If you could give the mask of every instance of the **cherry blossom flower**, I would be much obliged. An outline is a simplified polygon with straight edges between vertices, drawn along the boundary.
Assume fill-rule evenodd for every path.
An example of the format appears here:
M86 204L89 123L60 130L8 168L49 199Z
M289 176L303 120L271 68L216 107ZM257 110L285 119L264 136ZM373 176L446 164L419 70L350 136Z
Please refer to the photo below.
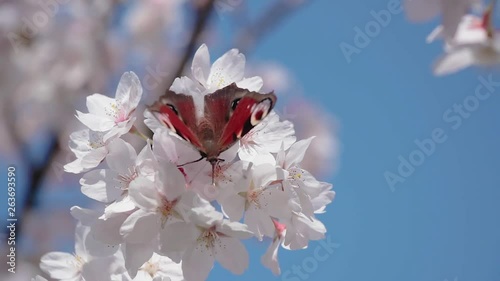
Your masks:
M77 159L64 167L71 173L88 172L81 177L82 193L100 203L96 209L71 208L71 213L79 222L75 255L55 252L42 257L41 267L52 278L62 280L144 281L177 280L201 281L207 278L216 261L234 274L241 274L247 269L249 260L248 253L240 240L252 237L262 240L266 236L272 238L272 242L260 261L275 274L280 274L278 247L294 250L306 248L310 240L323 239L327 228L316 218L334 198L331 184L318 181L312 174L300 167L313 138L297 141L292 122L280 120L274 112L230 148L220 153L219 158L224 160L214 166L203 160L198 150L178 135L162 126L148 110L144 111L145 123L154 133L152 140L148 139L139 154L133 146L119 137L131 130L135 119L133 114L142 94L140 83L134 73L125 73L120 82L115 99L95 94L86 99L89 113L78 112L78 119L89 128L70 135L70 147ZM196 107L204 111L203 96L234 82L240 87L256 92L263 86L261 77L244 78L245 57L235 49L229 51L211 65L207 46L202 45L195 54L192 66L193 79L182 77L174 81L171 90L193 95ZM218 202L223 212L215 210ZM102 164L106 166L91 170Z
M105 258L95 258L89 255L85 248L85 240L87 239L90 229L82 225L78 225L76 229L75 246L75 253L71 254L62 252L51 252L44 255L41 259L40 268L49 275L53 279L69 281L100 280L110 280L113 271L120 269L114 266L115 260L113 256Z
M225 268L235 274L242 274L248 266L249 257L244 245L238 240L250 238L252 234L245 225L238 222L231 222L223 218L223 214L217 212L212 206L208 205L206 207L196 208L192 210L191 220L195 224L188 233L189 238L176 236L172 238L169 242L186 249L182 257L182 268L186 280L193 281L201 281L206 279L216 260Z
M168 236L170 231L174 231L172 224L187 221L192 208L201 207L209 203L202 200L198 200L198 195L186 189L186 183L183 175L173 164L165 163L153 181L141 176L132 181L129 188L129 194L131 199L138 208L123 223L120 228L120 234L124 236L125 241L132 243L145 243L159 237L159 247L165 249L169 247L164 245L170 243L170 239L163 239L162 236ZM178 257L175 254L168 251L163 252L174 258Z
M464 16L454 37L446 41L445 54L438 59L434 66L434 73L437 75L445 75L453 73L474 65L483 66L492 66L500 63L500 46L499 33L494 31L492 23L492 8L490 7L481 18L471 15ZM428 38L430 42L437 38L442 37L442 27L438 27Z
M236 83L238 87L250 90L251 91L259 91L263 84L262 79L258 76L248 78L244 78L244 73L246 60L244 55L240 53L237 49L231 49L219 58L210 66L210 56L208 48L205 44L202 44L196 52L194 56L191 68L192 75L207 91L207 93L211 93L233 83Z
M312 219L315 213L320 213L324 212L324 207L328 204L332 202L335 195L335 191L331 191L332 185L327 183L317 181L309 172L301 168L300 165L309 146L314 137L299 141L293 144L287 151L283 150L279 152L276 158L276 165L281 169L278 169L278 177L284 186L284 190L288 192L290 197L293 198L296 203L292 205L295 212L303 213L308 217Z
M79 173L87 171L96 167L104 160L109 151L108 146L112 140L104 141L104 133L92 131L88 129L83 129L75 132L70 135L69 147L78 159L65 165L64 170L70 173Z
M171 281L183 281L184 279L182 271L182 267L181 263L175 263L167 257L158 255L159 254L154 253L152 257L145 263L140 267L136 276L133 280L134 281L170 280Z
M82 188L82 193L93 199L103 203L110 204L106 207L105 214L110 215L116 212L124 212L133 210L135 206L128 196L128 190L130 183L140 175L153 179L155 170L154 165L154 160L150 145L146 145L139 155L131 145L121 139L115 139L109 146L109 152L106 158L106 163L110 169L100 169L91 171L85 174L80 181Z
M163 126L156 130L153 139L153 153L160 166L164 163L171 163L181 167L179 168L183 173L188 183L191 181L193 176L197 175L202 168L206 165L206 161L202 161L185 165L200 158L200 154L198 150L194 148L191 144L182 139L177 135Z
M105 141L113 137L120 136L130 131L136 119L133 114L142 96L142 88L139 79L135 73L131 72L125 72L122 76L117 88L114 99L101 94L93 94L87 98L87 106L90 113L84 113L77 111L77 118L91 130L99 132L105 132L103 139Z
M326 228L323 223L315 218L310 218L301 213L292 212L292 216L287 220L283 220L282 223L286 226L285 239L284 237L283 247L292 250L303 249L307 247L310 240L320 240L325 238Z
M287 150L295 141L296 139L292 123L288 121L280 121L278 116L273 110L267 117L254 128L240 139L240 147L238 153L240 159L252 162L257 165L263 163L272 163L275 161L274 156L270 153L276 153L280 150L282 143Z
M219 200L225 215L233 221L239 221L244 216L244 222L260 241L264 236L273 237L274 231L274 225L271 217L280 218L287 218L291 212L288 206L289 197L279 184L274 184L277 180L276 170L274 166L270 164L262 164L250 170L246 180L235 185L234 190L230 191L228 195Z
M257 76L248 78L244 78L245 65L246 61L245 56L236 49L232 49L227 52L210 65L210 54L206 45L202 44L195 53L192 63L191 70L193 79L185 76L175 79L170 90L176 93L181 93L193 96L197 116L202 116L204 107L204 96L214 92L227 86L234 83L240 88L247 89L250 91L258 91L262 88L263 84L262 78Z

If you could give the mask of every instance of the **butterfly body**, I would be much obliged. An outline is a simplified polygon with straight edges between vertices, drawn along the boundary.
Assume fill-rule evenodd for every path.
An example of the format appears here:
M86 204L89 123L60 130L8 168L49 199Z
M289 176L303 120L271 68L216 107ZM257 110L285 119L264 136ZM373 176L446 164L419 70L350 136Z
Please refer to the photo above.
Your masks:
M262 94L239 88L234 83L205 96L201 104L198 100L195 104L194 96L169 91L154 104L150 108L159 121L182 138L189 142L199 151L202 158L206 158L213 166L224 159L220 159L219 155L229 148L267 116L274 106L276 101L275 93ZM202 109L195 107L200 104L204 105Z

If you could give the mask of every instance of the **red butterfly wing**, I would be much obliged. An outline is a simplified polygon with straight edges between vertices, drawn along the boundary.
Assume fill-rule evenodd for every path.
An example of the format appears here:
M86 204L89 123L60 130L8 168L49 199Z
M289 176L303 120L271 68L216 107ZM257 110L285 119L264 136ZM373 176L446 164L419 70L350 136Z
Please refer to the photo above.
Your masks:
M195 114L195 110L192 96L181 94L177 94L169 90L163 97L149 108L155 114L156 118L171 130L195 146L201 152L205 153L205 149L202 144L202 143L196 134L197 123ZM194 132L191 128L195 128Z
M217 138L213 140L217 144L206 151L208 156L215 157L227 149L246 134L264 118L272 109L276 101L276 97L273 93L265 94L254 92L239 88L234 83L205 97L205 115L209 122L213 124L214 134Z

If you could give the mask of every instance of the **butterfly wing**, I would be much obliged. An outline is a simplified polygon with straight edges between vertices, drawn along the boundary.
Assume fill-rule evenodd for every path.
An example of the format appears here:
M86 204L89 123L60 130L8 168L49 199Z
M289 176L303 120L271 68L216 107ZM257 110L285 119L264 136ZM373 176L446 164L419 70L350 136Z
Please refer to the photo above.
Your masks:
M231 146L265 118L275 105L276 101L276 97L274 93L262 94L237 87L234 83L209 95L205 96L205 116L207 121L212 124L213 134L217 139L212 139L213 143L205 146L207 149L207 158L216 157ZM203 143L204 137L201 137Z
M172 91L167 91L167 93L161 97L159 101L156 102L149 108L153 113L157 119L171 130L181 137L195 146L203 155L206 151L197 135L197 123L194 104L192 96L182 94L178 94Z

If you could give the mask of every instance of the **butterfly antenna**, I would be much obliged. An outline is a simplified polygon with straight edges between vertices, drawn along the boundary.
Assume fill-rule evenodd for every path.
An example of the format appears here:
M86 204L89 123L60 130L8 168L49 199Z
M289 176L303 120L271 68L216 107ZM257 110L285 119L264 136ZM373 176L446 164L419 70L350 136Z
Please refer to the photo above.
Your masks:
M176 166L178 167L182 167L186 165L196 163L200 161L205 158L205 156L201 156L199 159L192 161L179 165Z

